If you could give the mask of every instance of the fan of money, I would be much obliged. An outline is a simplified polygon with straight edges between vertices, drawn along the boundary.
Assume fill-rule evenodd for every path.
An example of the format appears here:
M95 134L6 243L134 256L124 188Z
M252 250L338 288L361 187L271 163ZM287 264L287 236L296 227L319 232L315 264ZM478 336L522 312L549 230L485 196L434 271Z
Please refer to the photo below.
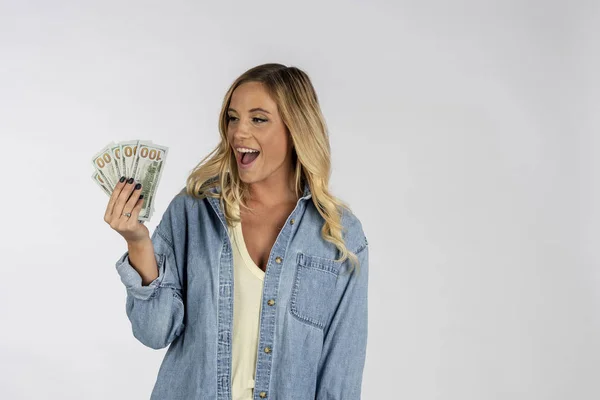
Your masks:
M144 202L138 220L143 221L149 221L154 211L154 199L168 152L168 147L155 144L150 141L132 140L117 143L111 142L93 157L92 162L95 169L92 178L100 187L110 197L121 176L134 179L134 183L142 183L141 193L144 197Z

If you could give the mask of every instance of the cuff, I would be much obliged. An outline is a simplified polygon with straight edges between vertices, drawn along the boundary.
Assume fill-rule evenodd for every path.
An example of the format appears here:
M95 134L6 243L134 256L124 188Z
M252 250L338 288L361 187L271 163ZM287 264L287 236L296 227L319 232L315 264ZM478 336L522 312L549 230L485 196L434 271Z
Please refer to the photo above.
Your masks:
M128 293L135 298L142 300L148 300L155 296L156 292L160 285L164 276L164 257L155 253L159 273L158 277L146 286L142 286L142 279L138 272L133 267L130 263L128 251L116 262L116 269L120 276L122 282L125 286Z

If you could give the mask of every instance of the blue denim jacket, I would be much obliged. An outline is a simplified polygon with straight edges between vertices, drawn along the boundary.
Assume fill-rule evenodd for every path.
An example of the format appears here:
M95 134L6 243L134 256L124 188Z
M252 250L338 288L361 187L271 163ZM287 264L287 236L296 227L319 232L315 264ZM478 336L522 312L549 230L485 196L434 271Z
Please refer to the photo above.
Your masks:
M362 267L348 274L349 261L339 262L337 247L321 238L322 218L311 200L311 189L306 185L303 193L279 234L271 250L264 279L255 382L254 399L289 400L360 400L363 370L366 356L367 330L368 244L360 221L354 214L344 210L342 221L345 242L349 250L356 252ZM160 275L147 286L142 286L140 276L130 263L127 252L117 261L116 268L126 289L126 313L131 323L134 337L147 346L154 349L169 347L161 364L151 398L163 400L231 400L231 347L233 315L233 264L231 243L227 232L225 217L219 199L207 198L199 200L187 195L179 195L172 200L151 237Z

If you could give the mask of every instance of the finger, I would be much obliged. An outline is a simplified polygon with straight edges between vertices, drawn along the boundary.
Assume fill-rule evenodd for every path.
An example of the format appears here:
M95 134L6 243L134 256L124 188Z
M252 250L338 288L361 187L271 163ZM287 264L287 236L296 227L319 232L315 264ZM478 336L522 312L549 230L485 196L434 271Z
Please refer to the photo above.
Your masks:
M134 190L124 207L122 212L121 215L122 218L130 218L132 217L127 217L123 214L127 213L131 213L135 206L142 192L141 189L142 185L139 183L135 185Z
M144 200L143 196L139 196L139 198L131 212L131 220L135 220L141 223L145 222L143 221L138 221L139 215L143 206Z
M112 219L119 219L122 215L124 211L123 210L129 198L135 187L134 180L135 179L131 178L125 182L126 183L118 197L112 213Z
M112 215L114 206L123 188L126 184L126 179L123 175L119 181L116 185L110 197L105 213L104 218L106 222L109 222Z

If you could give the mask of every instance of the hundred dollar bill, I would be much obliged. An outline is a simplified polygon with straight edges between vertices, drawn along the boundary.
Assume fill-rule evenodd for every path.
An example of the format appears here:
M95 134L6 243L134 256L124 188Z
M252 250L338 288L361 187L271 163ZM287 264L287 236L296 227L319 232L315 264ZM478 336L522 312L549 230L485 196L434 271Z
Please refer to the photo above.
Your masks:
M92 163L103 179L111 187L111 193L119 179L120 179L119 170L117 169L116 162L110 149L114 143L112 142L105 147L92 158Z
M120 147L121 161L121 166L122 176L128 178L132 177L132 170L135 159L137 155L137 148L139 140L132 140L126 141L119 142Z
M112 193L110 186L104 180L100 175L99 171L95 171L92 175L92 179L101 187L106 194L110 197Z
M111 143L109 146L111 152L113 156L113 158L115 162L115 167L117 171L117 176L119 177L124 176L123 172L124 172L122 163L121 152L121 147L119 143Z
M131 169L127 171L130 175L130 177L134 177L136 176L138 172L138 168L140 165L140 155L138 151L137 150L132 162ZM152 143L151 141L143 140L138 140L137 145L137 149L139 150L141 145L151 145ZM142 162L142 166L144 165Z
M136 162L133 168L134 173L133 177L134 181L142 184L142 193L144 196L143 205L138 220L143 221L149 220L154 210L154 199L168 153L168 148L160 145L145 142L139 144L137 150Z

